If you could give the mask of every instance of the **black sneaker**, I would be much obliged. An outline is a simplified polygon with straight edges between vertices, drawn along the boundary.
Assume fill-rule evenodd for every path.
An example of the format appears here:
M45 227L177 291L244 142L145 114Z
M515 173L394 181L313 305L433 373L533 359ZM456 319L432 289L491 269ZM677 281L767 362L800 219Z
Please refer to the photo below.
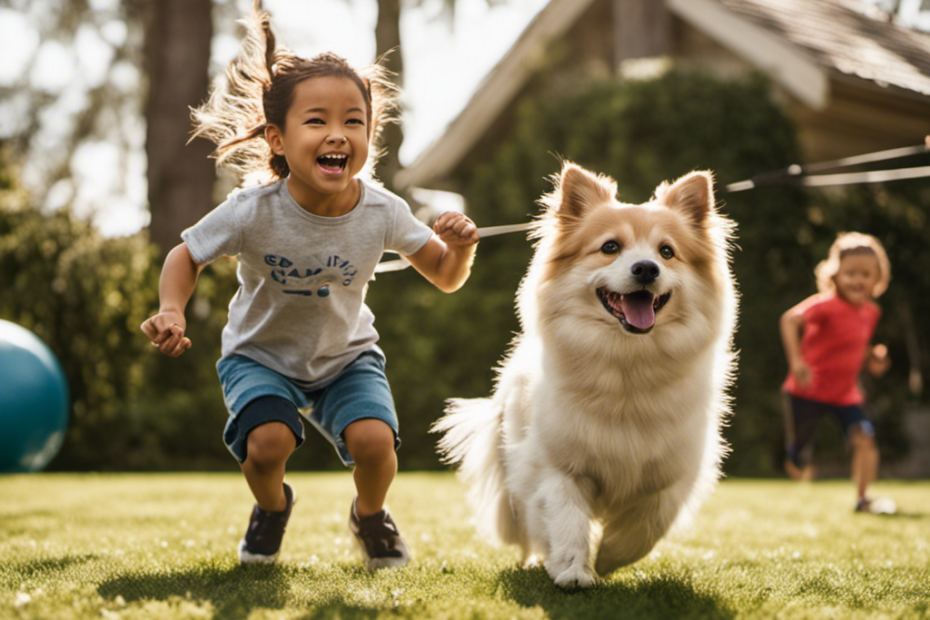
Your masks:
M377 513L363 518L358 517L356 510L356 498L353 502L350 513L349 526L354 535L365 560L368 570L399 567L408 563L410 559L409 550L390 514L387 510L383 509Z
M277 559L285 529L293 506L297 499L292 488L284 482L284 491L287 502L286 508L282 511L277 512L265 511L256 504L252 511L248 528L238 547L239 560L243 563L273 563Z

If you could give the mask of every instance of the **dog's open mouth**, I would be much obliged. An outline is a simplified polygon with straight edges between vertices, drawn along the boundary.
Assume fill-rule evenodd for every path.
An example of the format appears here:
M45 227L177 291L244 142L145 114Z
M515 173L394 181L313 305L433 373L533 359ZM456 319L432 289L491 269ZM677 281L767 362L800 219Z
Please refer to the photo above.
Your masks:
M640 334L648 333L655 325L656 315L670 299L671 291L657 296L646 290L641 290L623 294L612 291L604 287L596 289L598 296L606 310L619 319L621 324L628 332Z

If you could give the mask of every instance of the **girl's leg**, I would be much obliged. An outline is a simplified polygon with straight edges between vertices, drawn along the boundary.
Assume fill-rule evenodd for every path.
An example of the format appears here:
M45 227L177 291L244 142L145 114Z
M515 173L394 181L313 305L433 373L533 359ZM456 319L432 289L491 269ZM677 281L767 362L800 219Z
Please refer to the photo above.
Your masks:
M284 483L285 463L298 444L298 438L302 436L302 428L296 406L288 400L277 396L265 396L252 401L242 410L237 421L245 436L233 443L240 449L237 453L244 458L240 466L256 501L251 513L248 527L238 547L239 558L242 563L272 563L277 559L295 499L293 489Z
M371 418L358 420L348 425L343 432L346 447L355 464L354 477L357 493L356 510L360 518L379 512L382 508L389 488L397 472L397 460L395 452L395 439L393 430L388 424L378 419Z
M291 427L281 422L269 422L253 428L249 433L247 440L247 458L240 466L259 507L266 511L279 513L288 507L283 484L286 461L296 448L296 439Z
M785 393L783 397L783 409L785 421L786 445L786 456L784 464L785 470L792 479L798 480L809 481L814 478L814 470L811 460L812 450L811 441L821 414L819 403L795 397Z
M851 468L852 478L856 486L857 495L860 500L867 498L867 487L876 479L879 465L879 454L873 436L863 431L859 425L850 430L850 442L853 450Z

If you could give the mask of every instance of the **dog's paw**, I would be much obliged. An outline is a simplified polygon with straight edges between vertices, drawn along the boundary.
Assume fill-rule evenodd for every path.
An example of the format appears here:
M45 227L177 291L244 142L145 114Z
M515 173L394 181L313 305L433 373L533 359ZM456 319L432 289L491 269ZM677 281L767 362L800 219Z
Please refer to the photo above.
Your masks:
M590 571L583 567L571 566L555 574L550 569L549 573L556 585L561 588L566 589L582 589L592 587L596 582L596 576Z

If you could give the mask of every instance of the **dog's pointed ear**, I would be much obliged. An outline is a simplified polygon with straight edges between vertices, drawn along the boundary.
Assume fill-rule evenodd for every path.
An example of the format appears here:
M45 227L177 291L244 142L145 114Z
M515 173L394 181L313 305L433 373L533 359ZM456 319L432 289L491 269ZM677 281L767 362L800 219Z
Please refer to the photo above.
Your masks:
M701 226L714 208L715 200L713 190L713 174L708 171L694 171L682 177L671 184L664 182L657 187L654 200L689 217L696 224Z
M558 186L560 198L556 213L561 217L566 216L573 218L582 217L589 209L598 204L611 201L616 197L616 183L611 179L603 175L597 175L571 162L566 162L563 166Z

